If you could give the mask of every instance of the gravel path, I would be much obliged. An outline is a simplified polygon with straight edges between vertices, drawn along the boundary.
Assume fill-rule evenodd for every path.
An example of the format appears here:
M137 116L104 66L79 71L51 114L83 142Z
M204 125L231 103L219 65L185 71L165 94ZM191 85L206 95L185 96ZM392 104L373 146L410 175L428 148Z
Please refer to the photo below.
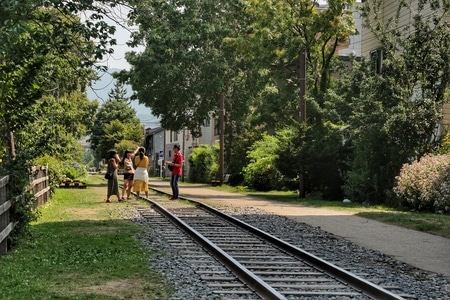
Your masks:
M293 244L347 269L350 269L364 278L377 278L377 284L384 286L393 286L400 287L407 294L413 296L413 299L441 299L445 300L450 299L450 278L415 268L382 253L359 246L348 240L324 231L319 228L286 217L268 213L260 209L248 207L223 207L225 211L241 219L282 239L288 240ZM128 208L124 215L143 226L144 232L138 238L151 252L157 254L149 259L149 263L168 279L166 280L175 287L175 291L170 299L196 300L201 299L218 299L204 283L199 280L199 276L193 272L192 268L177 255L176 251L165 241L164 236L157 228L143 218L132 208ZM317 297L303 299L330 299L325 297Z

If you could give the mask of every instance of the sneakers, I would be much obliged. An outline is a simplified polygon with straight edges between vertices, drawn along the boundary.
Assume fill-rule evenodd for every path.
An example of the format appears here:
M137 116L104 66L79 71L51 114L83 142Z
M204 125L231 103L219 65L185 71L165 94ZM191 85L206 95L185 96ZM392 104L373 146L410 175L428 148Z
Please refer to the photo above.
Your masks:
M107 203L111 203L111 200L110 199L106 199L105 203L106 202Z
M125 198L123 197L118 200L120 202L124 202L125 200Z
M177 200L179 198L177 197L172 197L168 200Z

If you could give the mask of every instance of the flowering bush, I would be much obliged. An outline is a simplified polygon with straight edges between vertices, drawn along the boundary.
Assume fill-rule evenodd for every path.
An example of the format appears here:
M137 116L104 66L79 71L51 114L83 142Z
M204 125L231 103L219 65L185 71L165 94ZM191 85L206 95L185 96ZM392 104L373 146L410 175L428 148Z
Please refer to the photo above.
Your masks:
M415 209L420 210L426 210L438 212L450 212L450 154L436 155L429 154L410 164L404 164L399 174L396 178L396 185L394 188L394 192L399 198L407 203Z

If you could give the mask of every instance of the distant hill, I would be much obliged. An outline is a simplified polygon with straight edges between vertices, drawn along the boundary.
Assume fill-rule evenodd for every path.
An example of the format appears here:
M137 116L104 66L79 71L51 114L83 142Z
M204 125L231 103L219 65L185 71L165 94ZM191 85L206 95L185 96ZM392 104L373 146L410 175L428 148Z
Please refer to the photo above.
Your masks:
M108 95L114 87L116 80L108 73L102 73L99 81L93 82L92 87L88 87L87 94L90 100L97 100L101 103L105 102L108 98ZM135 109L137 113L137 117L139 118L146 128L154 128L159 126L159 121L156 117L152 115L151 109L143 105L138 103L138 101L132 101L131 106ZM132 88L128 85L123 86L128 90L127 95L129 98L132 94ZM109 73L119 72L119 69L109 69Z

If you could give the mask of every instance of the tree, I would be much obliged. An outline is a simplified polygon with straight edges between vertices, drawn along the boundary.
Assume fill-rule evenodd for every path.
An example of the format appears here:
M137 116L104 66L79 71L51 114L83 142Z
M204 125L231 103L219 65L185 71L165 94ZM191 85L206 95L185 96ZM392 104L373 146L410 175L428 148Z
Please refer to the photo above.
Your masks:
M9 133L26 127L33 119L33 112L28 109L45 93L49 83L56 82L57 76L61 76L57 65L62 66L61 62L65 61L65 81L68 89L74 89L73 82L68 78L75 79L67 73L78 74L77 84L84 80L83 84L76 87L85 87L92 78L85 75L91 72L90 67L105 54L111 51L108 47L116 42L108 36L116 30L103 20L106 10L101 7L102 3L108 3L113 6L120 1L98 1L94 2L85 0L73 1L16 1L4 0L0 9L0 100L0 130L3 136L13 136ZM77 14L90 9L92 13L83 24ZM11 141L1 139L4 144L9 145ZM55 59L56 64L52 66L49 62ZM61 91L64 87L61 80L59 80ZM90 39L97 39L97 44L92 43Z
M264 135L262 140L257 141L252 148L247 154L250 162L243 170L245 182L248 186L260 191L268 191L276 189L280 187L280 183L282 176L276 165L276 161L278 160L279 144L277 137L269 135Z
M18 149L21 149L21 156L28 157L40 157L46 154L50 154L54 157L61 160L81 161L82 155L79 151L80 147L78 141L88 133L88 129L92 127L94 121L93 117L98 107L98 103L90 101L85 95L78 92L74 92L70 94L64 94L56 98L51 95L46 95L36 102L29 110L33 112L35 120L29 123L26 130L22 130L16 131L15 139Z
M354 156L350 164L351 171L348 172L345 187L347 194L358 201L381 202L388 201L395 179L403 163L416 159L433 150L436 141L436 128L442 117L442 106L448 99L445 92L449 86L450 75L449 56L450 29L447 20L450 8L445 5L445 1L419 1L421 5L413 9L401 1L398 5L398 13L390 19L381 20L381 1L366 1L364 6L366 19L371 21L365 24L379 39L383 48L382 70L370 68L371 62L363 63L355 72L354 82L358 82L358 86L353 85L348 91L347 98L352 108L352 113L349 119ZM405 27L397 28L401 9L412 13L412 23ZM423 12L427 5L431 11L428 15Z
M339 45L347 41L349 36L356 33L354 23L352 7L356 1L350 0L328 1L328 7L324 9L319 8L318 1L292 0L285 1L263 0L247 1L247 12L252 15L253 24L248 43L250 51L260 67L265 69L268 76L267 84L260 92L254 104L254 114L251 118L255 125L263 126L269 134L285 131L295 143L294 151L289 147L290 141L280 140L288 147L279 149L283 154L283 160L292 163L285 167L280 159L280 169L291 178L299 178L300 196L303 196L306 189L303 182L308 181L308 190L317 189L324 191L324 195L338 195L337 191L341 182L339 163L342 143L340 142L330 147L323 146L340 139L340 135L337 126L328 119L327 104L328 94L333 86L332 74L344 70L335 54ZM306 53L306 80L301 70L305 68L302 62L303 57L301 53ZM319 163L330 171L323 177ZM302 109L305 100L308 107L300 119ZM300 82L307 81L306 89ZM307 125L298 123L304 119ZM297 132L297 137L291 134Z
M114 5L119 1L92 1L88 0L68 1L53 0L41 1L35 0L25 1L3 0L0 10L0 145L6 149L1 158L0 174L10 174L10 197L14 199L11 214L11 221L15 223L14 232L9 238L16 240L18 236L27 232L28 224L36 217L31 210L33 199L23 194L24 187L29 184L27 170L44 150L56 150L55 155L63 154L67 156L75 150L74 138L85 130L84 125L89 126L89 118L84 115L89 105L75 111L83 119L71 119L71 111L65 111L55 100L61 100L65 97L84 105L82 94L90 79L91 66L105 54L109 52L108 46L116 43L109 35L114 32L114 28L103 21L105 10L101 5L107 3ZM83 24L77 14L90 9L92 13ZM41 115L40 112L47 112L50 107L55 109L57 113L52 111L47 115ZM37 148L32 142L34 138L43 148ZM15 153L14 134L16 138L19 150ZM97 44L93 43L90 39L97 39ZM49 123L52 119L61 123ZM53 92L54 99L48 97ZM46 137L51 139L43 143ZM68 124L68 120L75 121Z
M97 114L91 131L90 140L92 149L95 151L97 158L107 158L108 151L115 148L117 143L119 143L124 140L132 141L136 146L142 143L144 136L144 129L136 115L136 111L129 104L129 99L125 97L125 91L121 83L117 83L113 90L109 94L109 98L100 108Z
M244 27L245 19L240 1L200 1L196 0L168 1L136 1L136 8L132 15L132 19L140 28L140 33L136 35L134 43L145 43L146 49L141 53L129 53L126 57L132 67L129 72L122 72L121 79L130 83L135 91L135 98L152 109L153 114L159 117L164 128L176 131L187 126L197 137L200 133L200 127L204 120L209 119L212 113L219 115L221 96L224 100L228 124L240 119L247 112L248 90L252 90L249 83L249 73L241 54L236 51L235 40L242 33L240 28Z
M323 95L330 86L332 73L336 70L336 51L338 46L348 40L349 36L356 33L354 23L353 12L350 8L354 6L355 0L341 0L327 1L328 8L324 9L319 9L318 1L304 0L249 0L247 8L247 12L253 16L252 32L249 36L252 45L250 49L254 52L254 58L260 60L273 75L272 87L278 89L282 94L284 89L291 95L295 96L299 86L300 54L301 50L306 50L306 62L308 70L308 92L321 106L323 103ZM290 96L289 102L299 98Z

